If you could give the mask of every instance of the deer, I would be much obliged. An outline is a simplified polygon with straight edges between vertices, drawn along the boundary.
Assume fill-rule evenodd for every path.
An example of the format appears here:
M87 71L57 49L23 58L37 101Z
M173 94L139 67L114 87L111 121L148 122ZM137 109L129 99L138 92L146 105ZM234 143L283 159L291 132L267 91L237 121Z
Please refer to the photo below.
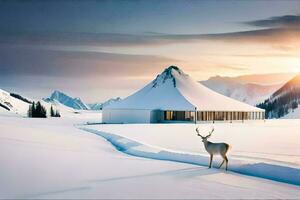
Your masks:
M197 136L201 137L203 143L206 150L210 155L210 159L209 168L211 168L212 163L214 154L215 155L222 155L220 156L224 159L219 167L220 169L224 163L225 161L226 163L226 170L227 172L228 164L228 159L226 155L230 147L230 145L226 143L213 143L209 141L208 140L208 139L212 134L214 132L214 128L212 128L212 129L207 136L202 136L199 132L199 127L196 128Z

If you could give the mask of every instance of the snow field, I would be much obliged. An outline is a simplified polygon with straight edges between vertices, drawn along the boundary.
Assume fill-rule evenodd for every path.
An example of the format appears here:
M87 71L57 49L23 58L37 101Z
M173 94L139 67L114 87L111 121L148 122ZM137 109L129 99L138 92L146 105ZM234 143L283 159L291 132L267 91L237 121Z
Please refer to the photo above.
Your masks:
M222 199L226 198L233 199L297 199L300 195L300 190L298 186L233 173L184 163L156 160L127 155L117 150L108 142L104 138L77 128L78 124L86 124L87 121L94 122L101 120L99 113L86 112L63 118L32 119L17 117L0 116L0 194L0 198L43 199L96 199L139 199L143 198L154 199ZM162 150L141 145L135 146L134 151L147 152L155 154ZM123 137L116 140L127 145L128 139ZM145 126L145 129L138 129L146 131L150 127ZM89 128L94 126L83 126ZM109 131L114 132L115 128Z
M126 153L130 155L160 160L164 160L173 161L191 164L204 166L208 166L208 156L194 154L174 151L164 149L160 149L156 147L150 146L119 136L112 134L99 131L87 128L81 128L81 129L101 136L108 140L108 141L120 151ZM261 162L257 162L253 161L252 162L235 159L230 159L230 165L229 170L235 172L240 173L246 175L250 175L277 181L298 185L300 185L300 169L296 168L288 167ZM213 167L218 167L219 163L214 162Z

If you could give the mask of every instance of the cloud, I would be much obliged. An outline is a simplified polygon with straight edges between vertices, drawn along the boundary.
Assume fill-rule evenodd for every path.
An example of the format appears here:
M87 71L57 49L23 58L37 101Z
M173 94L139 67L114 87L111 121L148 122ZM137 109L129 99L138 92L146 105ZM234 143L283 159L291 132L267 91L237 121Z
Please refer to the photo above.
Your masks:
M299 58L300 56L300 54L298 53L263 53L257 54L253 53L255 54L236 54L230 55L228 56L239 57L243 57L256 58L260 57L264 58L269 57L283 58L287 57L288 58L293 57L291 58L295 57Z
M112 33L104 33L82 32L43 32L40 31L36 32L0 32L0 44L14 44L37 45L71 45L101 46L105 47L124 46L128 46L161 45L165 43L169 43L172 41L163 40L155 35L149 34L134 34Z
M243 23L245 24L258 27L280 27L295 26L299 26L300 24L300 15L283 15L285 16L280 16L272 17L267 19L250 21Z
M272 28L255 30L235 32L222 33L210 34L182 34L178 35L170 34L168 35L166 34L162 36L157 36L162 39L179 42L186 41L208 40L211 41L235 42L256 43L264 44L264 43L277 45L282 44L281 47L286 46L289 44L296 45L300 45L299 36L300 32L300 28L296 27L297 28Z
M241 66L235 65L236 66L227 65L221 64L223 65L217 65L217 68L220 69L220 68L233 71L245 71L249 70L249 68Z
M85 76L87 77L91 76L96 77L107 76L116 77L121 76L148 75L162 70L162 68L172 64L180 63L181 61L175 59L154 55L134 55L100 52L72 51L50 50L45 49L8 46L0 46L0 68L1 76L12 75L30 75L45 76L68 77L81 77Z
M285 48L290 48L296 45L300 45L300 41L299 37L300 31L300 15L286 15L282 16L278 16L265 19L243 22L243 24L254 26L257 29L251 30L234 32L199 34L172 34L152 32L146 32L139 34L109 33L79 32L51 32L47 31L25 32L10 32L0 31L0 44L14 44L37 45L84 46L118 47L145 46L155 46L179 43L198 42L202 40L232 42L239 42L268 44L272 44L278 47Z
M210 34L165 34L157 37L168 40L174 40L178 41L183 40L195 40L206 39L210 40L217 39L226 40L243 38L258 37L264 37L274 35L282 30L278 29L264 29L262 30L253 30L247 31L233 32Z
M132 55L115 53L82 51L78 49L74 50L57 49L52 47L49 49L45 48L22 46L0 45L0 86L4 89L21 93L30 96L32 90L39 93L38 98L44 97L48 95L55 89L63 90L71 94L73 93L78 96L85 97L89 101L95 101L96 97L100 99L115 96L120 96L124 97L148 82L166 67L170 65L180 65L181 61L166 57L154 55ZM142 77L146 77L143 79L131 80L130 77Z
M299 37L300 33L300 15L286 15L282 16L278 16L260 20L249 21L242 24L250 25L260 29L249 30L245 31L231 32L224 33L198 34L172 34L158 35L155 37L159 37L162 39L177 41L184 41L207 40L213 41L234 42L256 43L263 44L271 44L275 48L287 51L288 50L293 50L296 45L297 49L300 45L300 41Z
M152 34L142 34L138 35L128 34L104 33L96 33L52 32L8 33L0 33L0 42L2 45L7 44L39 45L48 45L71 46L89 46L112 47L149 46L165 45L170 44L186 42L192 42L204 40L219 41L228 41L232 42L236 41L253 42L264 42L262 43L278 41L284 39L285 42L288 38L293 39L298 38L300 31L300 27L279 27L277 28L270 28L255 30L235 32L203 34L166 34L162 33Z

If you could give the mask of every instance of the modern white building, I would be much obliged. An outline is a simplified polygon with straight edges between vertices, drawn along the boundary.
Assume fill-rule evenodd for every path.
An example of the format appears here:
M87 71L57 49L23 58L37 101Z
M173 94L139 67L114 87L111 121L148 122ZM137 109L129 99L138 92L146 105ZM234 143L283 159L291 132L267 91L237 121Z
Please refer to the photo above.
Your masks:
M230 98L213 91L194 80L188 75L175 66L171 66L166 69L150 83L140 90L124 99L120 101L103 108L103 123L151 123L174 122L179 122L184 121L188 122L203 121L221 121L244 120L251 120L264 119L265 115L265 110L247 104Z

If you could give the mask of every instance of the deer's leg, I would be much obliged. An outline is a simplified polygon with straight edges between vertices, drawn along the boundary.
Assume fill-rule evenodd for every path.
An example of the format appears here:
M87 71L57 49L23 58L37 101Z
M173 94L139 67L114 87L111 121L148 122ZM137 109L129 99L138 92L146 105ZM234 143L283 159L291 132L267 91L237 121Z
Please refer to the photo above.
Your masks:
M210 154L210 159L209 168L211 168L211 166L213 158L213 154Z
M223 158L223 160L219 167L220 168L221 168L225 161L225 158Z
M226 170L227 172L228 164L228 159L226 155L225 154L226 166Z

